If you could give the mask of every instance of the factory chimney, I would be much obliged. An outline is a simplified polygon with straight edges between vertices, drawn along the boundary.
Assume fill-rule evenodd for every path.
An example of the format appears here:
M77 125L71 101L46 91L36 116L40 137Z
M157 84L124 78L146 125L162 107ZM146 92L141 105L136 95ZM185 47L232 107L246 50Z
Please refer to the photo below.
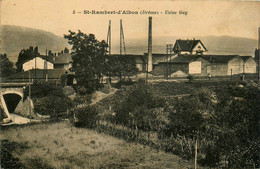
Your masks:
M152 18L150 15L149 20L149 25L148 40L148 63L147 67L148 65L147 71L150 72L151 72L153 68L152 63Z
M260 27L258 27L258 47L256 56L258 56L256 62L257 60L257 70L256 68L258 75L258 81L260 81Z
M260 49L260 27L258 27L258 49Z

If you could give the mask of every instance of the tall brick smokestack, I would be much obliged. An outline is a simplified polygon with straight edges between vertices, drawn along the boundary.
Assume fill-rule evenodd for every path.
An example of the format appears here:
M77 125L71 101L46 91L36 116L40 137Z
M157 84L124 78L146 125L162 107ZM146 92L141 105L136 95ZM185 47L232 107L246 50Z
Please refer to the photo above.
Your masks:
M258 51L260 48L260 27L258 27Z
M152 18L150 15L149 20L149 25L148 40L148 70L147 68L148 72L151 72L153 68L152 61Z
M260 27L258 27L258 44L257 55L256 53L257 59L256 58L257 63L257 70L256 68L258 75L258 81L260 81Z

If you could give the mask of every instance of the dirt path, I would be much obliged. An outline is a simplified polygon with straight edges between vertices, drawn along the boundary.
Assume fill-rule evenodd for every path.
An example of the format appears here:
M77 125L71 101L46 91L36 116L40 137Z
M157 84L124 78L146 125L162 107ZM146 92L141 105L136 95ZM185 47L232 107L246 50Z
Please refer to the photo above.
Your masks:
M98 91L95 93L95 97L92 99L92 103L89 105L94 105L105 98L109 96L114 94L118 89L112 88L111 88L109 93L108 94Z

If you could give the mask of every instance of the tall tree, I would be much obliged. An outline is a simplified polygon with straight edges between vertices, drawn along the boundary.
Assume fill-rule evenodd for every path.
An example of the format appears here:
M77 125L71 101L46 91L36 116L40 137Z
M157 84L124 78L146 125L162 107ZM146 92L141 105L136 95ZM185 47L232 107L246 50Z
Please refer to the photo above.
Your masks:
M0 77L6 77L11 75L15 73L16 71L14 67L13 69L13 64L9 59L6 54L0 54Z
M30 49L22 49L19 54L18 59L16 63L17 70L18 72L22 72L22 65L27 59L31 59L41 54L38 52L38 48L37 45L34 49L31 45L29 48Z
M131 78L129 77L135 75L138 73L138 69L136 66L136 61L134 56L130 55L114 55L110 56L107 56L106 69L106 70L105 74L110 77L120 77L118 78L122 81L124 81L127 76L129 80Z
M87 88L88 94L92 92L100 86L104 68L106 51L107 45L103 39L103 41L99 41L96 39L94 34L90 34L88 35L78 30L78 33L69 30L69 34L64 36L65 39L68 39L68 43L73 46L72 47L72 61L73 59L72 67L72 71L74 71L76 76L77 84L80 85L84 86Z

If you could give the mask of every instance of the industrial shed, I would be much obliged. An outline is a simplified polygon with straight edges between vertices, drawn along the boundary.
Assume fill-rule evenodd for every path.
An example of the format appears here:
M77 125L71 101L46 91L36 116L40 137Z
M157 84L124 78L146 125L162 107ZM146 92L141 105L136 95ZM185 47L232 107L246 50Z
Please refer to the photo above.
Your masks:
M155 65L154 66L153 74L156 75L164 75L165 73L165 69L168 69L168 74L172 76L172 77L185 76L190 75L188 74L195 76L206 76L207 74L207 67L211 64L206 60L201 57L202 56L196 55L178 55L180 56L172 57L171 60L166 61L162 61Z
M238 55L203 55L202 57L210 63L210 66L207 67L207 72L211 74L213 76L224 76L238 74L243 73L243 68L244 62L242 58Z
M136 66L140 72L142 72L146 71L146 62L147 58L146 60L143 55L134 55L135 57L136 62Z
M243 67L243 73L256 73L256 65L257 65L255 61L252 57L253 56L241 56L241 58L242 58L244 62Z

